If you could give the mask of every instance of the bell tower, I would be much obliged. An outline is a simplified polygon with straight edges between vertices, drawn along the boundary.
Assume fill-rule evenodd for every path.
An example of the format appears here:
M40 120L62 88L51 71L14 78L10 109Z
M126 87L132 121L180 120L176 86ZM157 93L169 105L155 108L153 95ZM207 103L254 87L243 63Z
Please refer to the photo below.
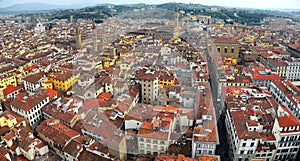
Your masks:
M179 33L179 10L177 6L174 11L174 28L173 35L173 39L178 39Z
M81 30L80 26L77 26L76 29L76 47L77 49L81 48L82 43L81 40Z

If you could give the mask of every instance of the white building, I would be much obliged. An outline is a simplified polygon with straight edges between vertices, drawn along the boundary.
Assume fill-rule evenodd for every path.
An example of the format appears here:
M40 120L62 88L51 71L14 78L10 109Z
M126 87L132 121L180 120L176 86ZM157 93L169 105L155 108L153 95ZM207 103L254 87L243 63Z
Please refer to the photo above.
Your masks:
M45 26L42 26L44 25L40 22L38 22L35 28L34 27L35 32L40 33L45 32L46 28L45 30Z
M287 65L286 78L288 80L295 81L299 81L300 79L300 58L293 58L292 61L286 61L286 62L288 66Z
M273 160L278 161L282 160L286 160L290 161L295 160L296 157L300 147L300 124L297 120L290 112L285 106L281 105L282 106L279 106L277 114L278 116L275 121L274 124L272 133L273 133L276 139L276 144L277 150Z
M231 150L233 154L233 161L245 161L253 159L262 159L265 161L271 161L276 151L275 138L271 131L273 122L276 115L275 111L273 107L277 105L276 101L272 98L269 92L265 90L258 90L253 88L241 87L228 87L222 89L225 97L227 110L226 111L226 117L225 121L227 130L229 136Z
M285 80L285 81L278 80L280 81L272 81L270 85L270 91L272 94L275 100L280 104L282 104L288 108L297 119L299 122L300 120L300 90L294 84L289 81Z
M48 96L44 94L37 94L30 96L26 96L22 99L20 100L16 99L11 102L11 107L12 111L26 118L28 123L31 127L35 127L37 124L42 118L42 107L44 107L50 100Z
M26 91L35 92L41 87L43 86L45 75L42 73L38 73L30 75L29 75L23 78L22 79L24 86L24 87Z

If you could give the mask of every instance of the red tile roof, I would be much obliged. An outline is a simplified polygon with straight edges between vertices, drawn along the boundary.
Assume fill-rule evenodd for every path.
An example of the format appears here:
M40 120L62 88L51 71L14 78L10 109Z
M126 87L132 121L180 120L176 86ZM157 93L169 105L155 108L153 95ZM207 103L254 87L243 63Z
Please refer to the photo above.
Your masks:
M251 79L254 80L280 80L280 76L274 73L266 74L260 74L257 70L253 70L255 71L252 71Z
M219 157L217 156L202 155L201 155L199 157L199 161L219 161Z
M38 69L38 65L37 64L33 64L30 66L24 67L23 70L26 71L31 71L35 69Z
M298 44L291 44L287 46L293 49L298 51L299 53L300 51L300 45Z
M284 105L280 105L281 109L283 110L288 114L283 116L278 116L277 119L280 127L287 127L300 126L300 123L298 121L293 115Z
M31 96L28 96L30 97L24 99L24 98L20 100L16 99L14 99L11 103L11 105L15 107L16 108L26 111L28 111L41 102L47 98L47 95L43 94L35 94Z
M56 95L57 97L58 91L57 91L53 89L48 88L46 89L45 89L41 92L47 95L50 99L54 98Z
M22 79L27 82L29 82L33 84L39 84L42 79L45 75L45 73L37 73L35 74L29 75L23 78Z
M113 97L114 96L110 93L105 92L101 93L100 93L98 97L99 98L104 98L102 99L107 100Z
M69 79L73 76L73 73L68 71L64 73L50 73L48 76L51 78L62 81L65 81Z
M11 93L16 92L14 91L20 90L24 88L24 85L15 86L11 85L8 85L3 91L4 96L6 96Z
M65 147L68 142L74 138L81 136L79 135L81 134L73 130L65 125L61 123L57 120L53 119L43 121L40 125L37 126L36 131L46 137L58 144L61 148Z
M180 154L177 156L169 155L165 154L161 154L155 158L155 161L197 161L196 159L185 157L184 155Z

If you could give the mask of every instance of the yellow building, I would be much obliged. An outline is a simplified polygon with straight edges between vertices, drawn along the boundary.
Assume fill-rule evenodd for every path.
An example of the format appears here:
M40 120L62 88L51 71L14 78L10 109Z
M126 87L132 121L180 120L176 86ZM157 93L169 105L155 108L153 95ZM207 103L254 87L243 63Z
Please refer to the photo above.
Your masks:
M9 85L17 86L17 80L15 75L11 74L7 74L0 76L0 90L3 90L4 89Z
M174 74L166 70L161 70L159 76L158 80L158 84L159 88L162 88L166 86L173 86L175 82L175 78L176 78Z
M26 119L8 110L4 111L4 112L0 114L0 128L7 126L9 128L21 126L26 126Z
M111 77L107 77L103 80L102 84L104 85L105 91L105 92L110 93L112 93L112 88L113 90L112 84Z
M64 92L65 92L75 83L76 83L80 75L80 73L73 74L72 72L67 72L63 73L50 73L48 76L49 81L53 83L53 86L55 90L60 90Z
M227 65L233 65L237 64L237 59L231 58L224 58L224 64Z

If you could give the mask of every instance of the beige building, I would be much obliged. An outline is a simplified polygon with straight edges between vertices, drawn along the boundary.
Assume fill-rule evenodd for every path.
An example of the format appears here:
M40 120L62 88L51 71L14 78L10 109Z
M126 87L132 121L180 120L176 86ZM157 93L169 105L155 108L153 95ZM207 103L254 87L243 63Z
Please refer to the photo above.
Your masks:
M151 155L157 156L158 155L162 153L166 153L167 148L168 148L171 141L171 134L174 133L175 126L180 116L177 112L178 112L179 108L168 106L155 106L153 110L153 112L157 112L155 116L151 119L148 119L150 120L142 123L144 124L140 127L137 135L138 139L138 149L140 154Z
M156 100L158 96L158 72L147 70L139 70L136 79L140 80L141 82L141 91L142 97L141 95L142 101L142 103L150 104Z
M233 39L225 38L218 38L214 37L216 38L212 38L213 41L217 51L219 52L221 57L230 58L232 58L238 60L239 56L239 43Z
M161 153L165 153L168 147L169 137L168 132L164 132L156 131L148 134L142 134L138 135L138 142L139 152L140 154L155 155L155 156L161 154Z

